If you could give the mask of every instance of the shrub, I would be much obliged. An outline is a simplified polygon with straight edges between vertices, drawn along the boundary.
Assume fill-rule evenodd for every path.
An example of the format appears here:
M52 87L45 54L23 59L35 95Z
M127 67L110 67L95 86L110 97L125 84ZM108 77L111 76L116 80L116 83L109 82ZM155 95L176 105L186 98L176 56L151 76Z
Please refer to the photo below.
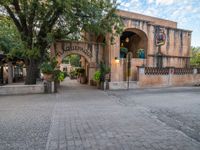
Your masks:
M63 81L65 79L65 75L64 72L63 72L59 70L55 70L54 73L54 80L57 81Z
M42 72L42 73L46 74L50 74L54 73L54 71L58 63L56 59L57 58L53 58L49 61L43 62L40 67L40 68Z
M77 68L76 71L78 76L83 76L85 72L85 69L81 68Z
M41 64L40 68L42 72L42 73L47 74L52 74L54 71L54 69L52 65L48 62L45 62Z
M99 82L100 81L101 73L100 71L96 71L93 77L93 81L94 80Z
M69 74L71 80L72 79L76 79L77 77L77 71L75 70L71 70Z

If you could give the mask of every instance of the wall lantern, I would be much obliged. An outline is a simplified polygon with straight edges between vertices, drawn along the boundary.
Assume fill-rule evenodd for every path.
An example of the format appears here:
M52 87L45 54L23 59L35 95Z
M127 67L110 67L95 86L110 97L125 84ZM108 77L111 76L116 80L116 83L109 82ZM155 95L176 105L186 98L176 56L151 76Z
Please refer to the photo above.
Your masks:
M115 57L115 62L117 65L120 61L118 57Z
M126 44L127 43L129 42L129 38L127 37L125 40Z

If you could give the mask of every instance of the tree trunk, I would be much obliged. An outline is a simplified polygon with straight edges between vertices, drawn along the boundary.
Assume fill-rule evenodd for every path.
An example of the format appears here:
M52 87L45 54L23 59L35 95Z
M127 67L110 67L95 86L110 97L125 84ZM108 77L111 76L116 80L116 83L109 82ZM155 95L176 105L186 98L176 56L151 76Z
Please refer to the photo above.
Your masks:
M26 86L27 85L36 84L36 81L38 73L38 61L33 59L30 59L29 63L28 64L27 66L26 64L27 70L26 68L27 73L25 81Z

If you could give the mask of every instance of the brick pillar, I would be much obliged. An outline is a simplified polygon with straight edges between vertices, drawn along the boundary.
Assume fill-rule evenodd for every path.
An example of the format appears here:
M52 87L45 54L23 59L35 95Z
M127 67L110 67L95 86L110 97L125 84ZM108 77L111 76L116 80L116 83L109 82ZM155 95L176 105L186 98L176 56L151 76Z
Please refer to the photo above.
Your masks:
M174 74L175 68L171 67L170 69L169 67L169 73L168 77L169 75L168 80L168 85L171 86L173 85L171 80Z

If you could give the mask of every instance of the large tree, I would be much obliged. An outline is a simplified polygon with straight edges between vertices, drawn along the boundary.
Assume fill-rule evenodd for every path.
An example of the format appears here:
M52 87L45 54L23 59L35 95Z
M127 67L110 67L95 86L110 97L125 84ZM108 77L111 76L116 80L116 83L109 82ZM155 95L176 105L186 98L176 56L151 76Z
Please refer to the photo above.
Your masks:
M117 5L114 0L1 0L0 2L1 10L4 11L3 14L9 16L12 20L16 27L20 35L21 40L24 46L24 50L23 54L25 61L27 69L27 76L25 84L36 84L36 77L39 64L45 59L46 53L52 41L56 38L61 38L65 37L72 39L84 31L96 33L94 34L99 35L104 35L107 33L111 33L112 36L121 32L121 28L122 24L119 17L115 13Z
M7 55L8 58L14 56L20 58L22 57L23 49L24 49L22 41L20 39L20 35L15 26L10 18L2 15L0 15L0 51L4 51L2 52Z
M191 47L191 57L190 62L192 66L200 67L200 47Z

